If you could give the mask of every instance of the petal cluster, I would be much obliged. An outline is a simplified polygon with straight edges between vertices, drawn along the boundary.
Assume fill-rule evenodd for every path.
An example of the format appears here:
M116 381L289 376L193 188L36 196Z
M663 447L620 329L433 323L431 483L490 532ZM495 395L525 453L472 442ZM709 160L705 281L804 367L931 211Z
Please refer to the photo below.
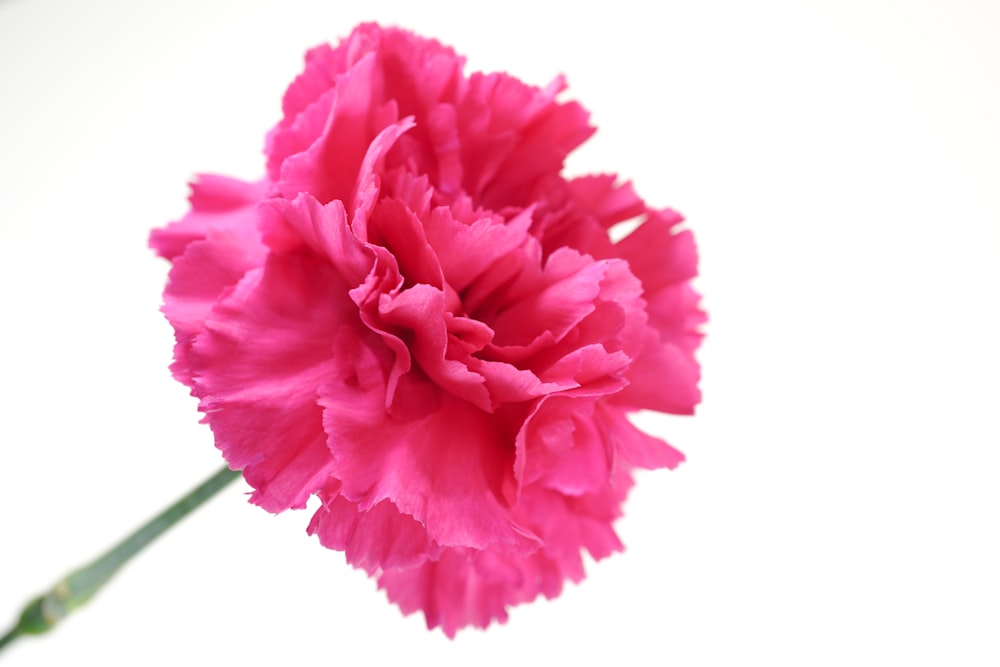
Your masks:
M325 546L344 551L348 562L368 572L406 613L422 610L429 625L452 635L461 627L505 620L509 606L559 593L564 582L583 578L583 551L597 560L623 548L612 527L637 468L675 467L683 458L675 449L633 427L626 414L639 408L690 414L699 399L695 354L703 315L691 285L698 264L693 238L672 210L653 210L613 174L567 179L560 173L566 156L594 132L581 105L559 101L562 79L541 90L505 74L463 74L463 61L450 48L401 30L366 23L335 48L325 45L307 52L304 70L283 96L283 118L268 135L266 175L255 184L207 174L194 183L188 216L152 233L151 247L173 263L162 309L177 332L173 374L190 388L230 467L241 470L254 491L251 501L272 512L303 507L312 495L322 501L308 528ZM623 222L639 223L629 235L614 243L610 231Z

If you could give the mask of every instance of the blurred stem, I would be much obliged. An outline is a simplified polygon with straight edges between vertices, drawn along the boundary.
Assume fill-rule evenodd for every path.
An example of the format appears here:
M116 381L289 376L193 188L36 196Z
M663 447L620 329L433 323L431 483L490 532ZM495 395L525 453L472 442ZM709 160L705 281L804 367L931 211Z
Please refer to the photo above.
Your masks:
M23 610L16 625L0 638L0 651L22 635L45 633L73 610L87 602L122 566L145 547L239 476L240 472L231 470L226 466L101 556L87 565L72 572L61 580L48 592L32 600Z

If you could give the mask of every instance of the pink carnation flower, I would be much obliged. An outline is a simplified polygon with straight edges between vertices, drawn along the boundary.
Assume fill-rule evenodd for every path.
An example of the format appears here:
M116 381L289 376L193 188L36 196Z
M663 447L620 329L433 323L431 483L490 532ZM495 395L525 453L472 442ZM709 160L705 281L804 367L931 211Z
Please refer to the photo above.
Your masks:
M151 247L173 263L162 309L176 331L174 375L191 388L226 460L254 489L251 501L272 512L304 507L312 494L322 501L308 528L325 546L345 552L348 563L367 571L406 614L422 609L429 627L441 626L450 637L461 627L506 620L508 606L559 593L564 581L583 578L582 550L599 560L623 548L612 527L637 468L674 467L684 458L677 450L633 427L626 414L639 408L690 414L699 399L696 349L704 316L690 284L697 262L694 240L675 211L649 209L630 187L609 174L566 180L560 173L566 155L592 134L587 112L577 103L557 101L562 79L541 90L504 74L462 74L463 60L448 47L401 30L362 25L336 48L324 45L307 52L305 70L285 92L282 121L267 135L267 175L256 184L205 174L193 186L190 214L151 235ZM635 217L642 223L625 239L612 243L608 230Z

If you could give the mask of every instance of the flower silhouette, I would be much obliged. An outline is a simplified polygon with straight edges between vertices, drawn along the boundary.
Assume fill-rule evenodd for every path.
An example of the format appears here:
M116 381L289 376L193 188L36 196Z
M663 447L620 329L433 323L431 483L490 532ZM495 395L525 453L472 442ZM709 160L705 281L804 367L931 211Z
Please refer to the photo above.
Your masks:
M632 426L626 415L640 409L690 414L699 400L696 349L703 315L690 282L698 265L693 238L675 211L649 209L629 185L608 174L568 180L560 174L566 156L594 132L581 105L557 100L563 80L539 90L505 74L463 74L463 61L451 49L407 31L362 24L336 48L324 45L308 51L304 70L283 96L283 118L266 138L267 175L255 184L208 174L194 182L189 215L151 235L151 246L173 263L162 309L177 332L173 374L191 388L225 458L255 489L251 501L272 512L303 507L313 494L322 500L308 530L372 576L405 613L422 609L429 627L441 626L450 637L461 627L506 620L509 606L559 593L564 581L583 578L582 550L599 559L623 548L613 529L636 468L674 467L684 458L674 448ZM639 221L632 233L614 243L609 230L626 221Z

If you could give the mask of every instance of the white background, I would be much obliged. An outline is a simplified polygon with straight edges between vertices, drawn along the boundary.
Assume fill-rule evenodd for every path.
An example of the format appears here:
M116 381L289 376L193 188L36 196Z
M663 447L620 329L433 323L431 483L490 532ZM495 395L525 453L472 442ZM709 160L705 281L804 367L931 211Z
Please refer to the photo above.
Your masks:
M569 172L618 171L651 203L684 211L700 242L708 337L702 351L705 400L696 419L664 418L646 422L689 455L679 471L643 474L619 527L628 551L590 568L588 579L553 601L515 608L508 625L462 632L453 642L387 603L371 582L305 534L308 513L269 514L242 501L246 488L230 488L128 567L95 601L46 638L22 640L0 657L4 665L359 664L994 665L1000 663L1000 584L997 289L1000 279L1000 4L986 0L691 1L642 4L621 0L589 9L575 3L295 2L0 0L0 627L13 620L22 603L214 471L221 461L190 397L167 373L173 334L157 311L167 266L145 248L149 230L185 213L186 182L196 170L257 177L264 133L279 117L281 93L298 71L306 47L345 36L359 19L399 24L453 45L474 69L503 69L540 86L562 71L601 129L568 166Z

